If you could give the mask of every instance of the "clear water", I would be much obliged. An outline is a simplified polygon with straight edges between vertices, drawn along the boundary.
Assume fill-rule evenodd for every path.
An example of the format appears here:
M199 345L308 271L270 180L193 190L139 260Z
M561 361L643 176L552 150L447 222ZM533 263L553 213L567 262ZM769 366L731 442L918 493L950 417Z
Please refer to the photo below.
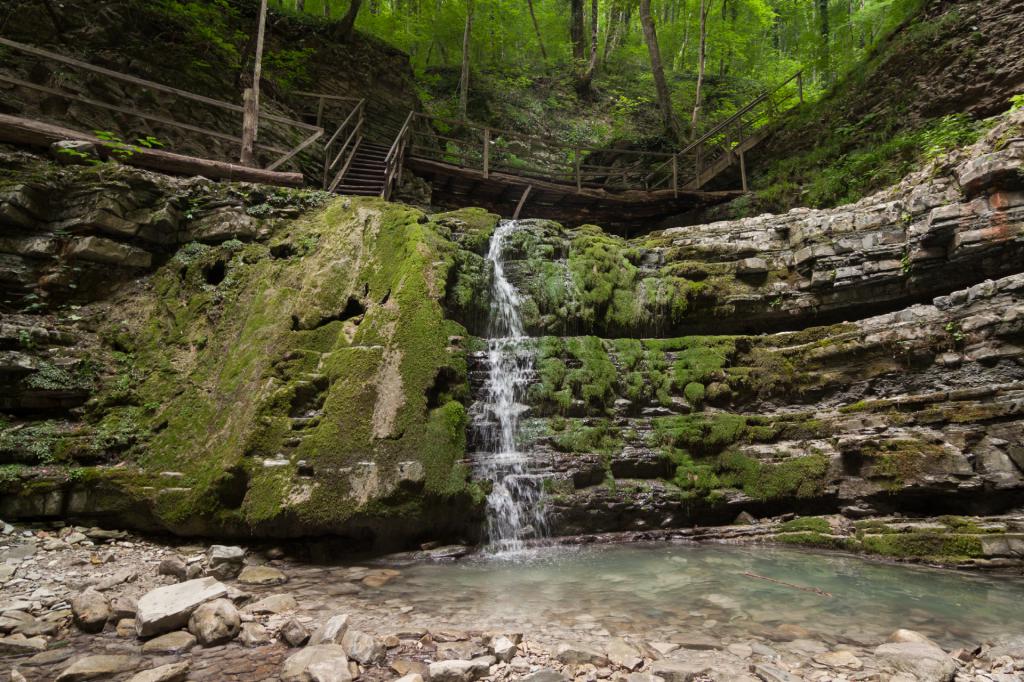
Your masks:
M514 221L501 221L490 240L487 258L493 267L492 298L488 335L488 378L484 403L476 410L476 418L491 426L484 429L486 446L475 458L477 474L493 483L487 506L487 527L490 551L500 553L517 553L522 551L525 540L543 536L545 527L541 501L543 491L541 478L531 470L529 458L519 447L519 420L525 409L523 398L533 373L534 357L533 347L525 332L520 313L520 296L505 275L503 253L506 237L521 227Z
M715 545L646 544L581 548L546 547L512 561L484 557L446 564L425 564L404 568L402 579L384 588L423 614L441 614L456 621L487 627L510 627L536 638L600 640L609 636L637 637L652 641L669 641L675 636L706 636L729 643L763 636L784 623L808 629L810 639L875 647L898 627L920 631L947 647L976 644L996 636L1018 633L1024 583L1018 579L872 562L857 557L780 548ZM745 576L746 571L833 594L830 598Z

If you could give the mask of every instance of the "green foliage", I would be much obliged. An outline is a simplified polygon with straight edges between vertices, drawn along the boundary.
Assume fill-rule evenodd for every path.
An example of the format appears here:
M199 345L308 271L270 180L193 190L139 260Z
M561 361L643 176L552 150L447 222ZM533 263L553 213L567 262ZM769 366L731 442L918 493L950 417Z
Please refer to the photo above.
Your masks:
M696 382L687 383L684 389L684 396L690 404L695 407L700 407L703 403L705 395L705 388L703 384Z
M1010 98L1010 111L1018 111L1024 108L1024 93L1015 95Z
M813 532L826 534L831 532L831 527L826 519L818 517L802 517L783 523L778 530L781 532Z

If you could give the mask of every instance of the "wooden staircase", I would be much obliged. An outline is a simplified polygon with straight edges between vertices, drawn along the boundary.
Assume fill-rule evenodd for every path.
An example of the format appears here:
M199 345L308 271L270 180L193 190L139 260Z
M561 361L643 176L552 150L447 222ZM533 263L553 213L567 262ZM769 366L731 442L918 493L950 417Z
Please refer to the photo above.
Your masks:
M363 196L382 196L385 186L386 158L389 150L388 146L369 142L364 140L358 146L355 151L347 170L334 190L337 194Z

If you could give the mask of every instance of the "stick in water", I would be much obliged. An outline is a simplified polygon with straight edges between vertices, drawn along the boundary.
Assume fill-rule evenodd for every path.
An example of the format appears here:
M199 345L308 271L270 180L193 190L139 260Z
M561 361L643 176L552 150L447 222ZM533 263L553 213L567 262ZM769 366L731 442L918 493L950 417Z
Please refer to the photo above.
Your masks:
M821 596L830 598L834 595L830 593L815 587L808 587L797 585L761 575L750 572L744 572L743 575L752 578L759 579L806 592L817 594Z

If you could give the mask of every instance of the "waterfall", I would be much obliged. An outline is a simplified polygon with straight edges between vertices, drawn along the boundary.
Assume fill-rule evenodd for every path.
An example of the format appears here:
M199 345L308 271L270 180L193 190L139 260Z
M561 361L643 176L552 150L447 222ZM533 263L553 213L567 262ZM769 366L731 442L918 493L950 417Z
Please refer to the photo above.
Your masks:
M487 374L483 405L477 411L477 418L483 422L481 451L476 456L477 474L493 482L487 502L487 523L490 548L497 552L514 552L522 549L527 538L543 536L545 528L541 499L543 494L542 479L531 467L530 459L519 447L519 420L526 408L524 397L534 370L534 345L526 335L520 313L520 296L505 274L503 256L505 239L521 227L516 221L501 221L490 240L487 258L493 269L491 308L488 331Z

